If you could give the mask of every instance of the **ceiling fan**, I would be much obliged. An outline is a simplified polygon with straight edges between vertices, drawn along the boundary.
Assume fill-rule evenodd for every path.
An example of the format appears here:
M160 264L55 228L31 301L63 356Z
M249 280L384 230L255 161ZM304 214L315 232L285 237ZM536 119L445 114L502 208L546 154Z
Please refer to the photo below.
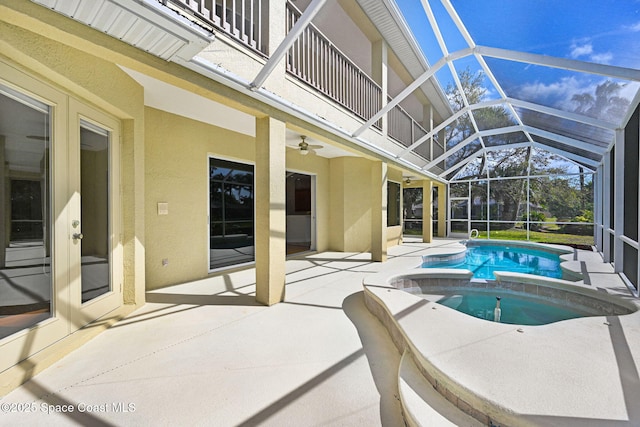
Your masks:
M323 146L319 145L311 145L306 142L306 135L302 135L300 136L301 140L302 141L298 144L300 153L302 155L306 155L310 152L313 152L313 150L323 148Z
M412 183L412 178L416 178L413 176L407 176L405 180L404 179L405 184L409 185L410 184Z

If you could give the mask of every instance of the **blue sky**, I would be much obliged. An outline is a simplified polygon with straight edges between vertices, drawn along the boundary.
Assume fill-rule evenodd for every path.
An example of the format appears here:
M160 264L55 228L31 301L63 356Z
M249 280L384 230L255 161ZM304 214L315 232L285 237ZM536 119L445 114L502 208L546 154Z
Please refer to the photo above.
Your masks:
M632 68L640 70L640 0L452 0L453 5L476 44ZM604 77L496 60L490 60L489 65L508 95L571 111L575 107L570 100L573 94L593 91L597 85L605 81ZM396 0L432 65L442 56L419 0ZM466 44L447 15L439 0L429 0L450 52L466 47ZM622 95L630 99L636 94L638 84L625 85ZM451 76L446 70L437 74L444 89L451 80ZM455 66L458 71L469 66L473 69L479 67L475 61L467 60ZM495 89L488 83L489 96L495 96Z

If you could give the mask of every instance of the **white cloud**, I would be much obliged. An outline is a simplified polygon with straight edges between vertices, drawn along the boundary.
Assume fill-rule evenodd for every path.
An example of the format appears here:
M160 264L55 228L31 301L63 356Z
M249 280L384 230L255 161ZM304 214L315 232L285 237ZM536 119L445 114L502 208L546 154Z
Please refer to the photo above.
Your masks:
M631 31L634 32L640 32L640 21L630 26L624 27Z
M534 102L538 102L544 105L552 106L567 111L572 111L576 108L571 99L575 93L593 92L593 88L590 84L580 83L576 77L564 77L557 81L549 84L538 82L523 85L519 89L516 97L522 99Z
M566 77L549 84L537 82L522 85L517 90L514 97L520 99L556 108L565 111L574 111L578 105L572 100L574 95L588 93L595 96L595 90L597 86L603 83L607 80L582 79L574 77ZM632 100L640 88L640 83L635 82L631 82L624 85L619 91L618 96Z
M612 52L604 52L598 53L594 51L592 43L584 41L583 43L578 44L577 42L573 42L571 46L571 51L569 54L571 58L576 59L580 59L602 64L610 64L614 56Z
M575 59L583 56L587 56L592 54L593 52L593 47L590 43L588 44L580 45L572 44L571 49L570 56Z
M606 53L594 54L590 56L591 61L602 64L610 64L610 63L613 58L613 54L610 52L604 52Z

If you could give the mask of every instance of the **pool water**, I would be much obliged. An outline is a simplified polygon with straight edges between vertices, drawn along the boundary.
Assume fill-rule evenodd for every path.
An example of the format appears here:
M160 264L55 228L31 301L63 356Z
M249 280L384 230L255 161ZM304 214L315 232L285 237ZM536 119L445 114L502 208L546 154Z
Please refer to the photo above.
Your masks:
M588 315L571 309L549 304L543 301L531 299L518 295L501 295L501 314L500 323L527 325L542 325L569 319L584 317ZM494 310L496 306L496 294L470 292L447 296L437 301L438 303L475 317L494 322Z
M497 245L481 245L467 247L466 256L462 262L423 263L422 268L445 268L466 269L473 272L473 278L495 280L494 271L503 271L524 273L556 278L562 278L559 255L540 250L520 247L513 247Z

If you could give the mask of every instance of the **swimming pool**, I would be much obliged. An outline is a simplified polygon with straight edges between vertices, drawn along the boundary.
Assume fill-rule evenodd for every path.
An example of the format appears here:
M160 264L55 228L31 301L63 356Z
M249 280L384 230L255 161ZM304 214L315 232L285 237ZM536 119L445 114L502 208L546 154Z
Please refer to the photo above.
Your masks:
M493 244L468 244L464 257L453 257L447 261L431 262L425 258L422 265L423 268L444 268L465 269L473 272L473 278L495 280L494 271L505 271L531 274L554 278L562 278L562 272L560 268L560 258L558 254L540 249L492 243Z
M574 308L570 308L531 298L527 298L521 295L508 294L500 296L500 323L527 325L542 325L560 321L593 315ZM462 292L446 296L438 301L438 303L474 317L490 321L495 321L494 315L496 306L496 293Z

